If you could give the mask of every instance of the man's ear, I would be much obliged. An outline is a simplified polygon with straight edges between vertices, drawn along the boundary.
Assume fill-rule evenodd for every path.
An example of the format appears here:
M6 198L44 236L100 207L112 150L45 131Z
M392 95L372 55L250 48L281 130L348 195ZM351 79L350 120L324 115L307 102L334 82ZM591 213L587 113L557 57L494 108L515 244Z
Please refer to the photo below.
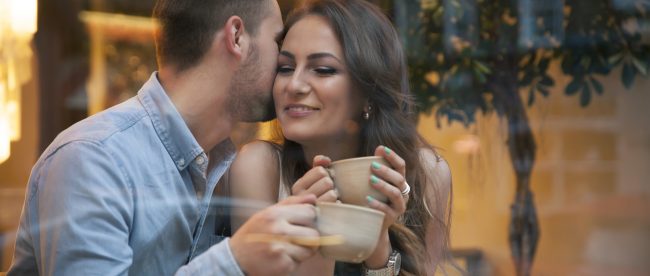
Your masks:
M241 58L244 51L246 41L245 34L245 28L243 20L238 16L231 16L227 21L224 27L226 47L229 52L234 55L239 59Z

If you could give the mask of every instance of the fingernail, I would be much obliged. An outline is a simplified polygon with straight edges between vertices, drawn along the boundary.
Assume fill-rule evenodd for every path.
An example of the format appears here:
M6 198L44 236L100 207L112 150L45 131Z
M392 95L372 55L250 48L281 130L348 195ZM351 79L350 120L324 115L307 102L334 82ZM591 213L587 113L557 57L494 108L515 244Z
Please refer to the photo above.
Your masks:
M375 200L372 196L368 195L366 198L369 203L370 203Z
M385 153L388 155L390 155L392 152L393 151L389 148L385 146L384 147Z
M372 166L374 169L378 169L377 170L381 168L381 165L378 163L374 161L372 162Z
M375 175L371 175L371 182L372 184L376 184L380 181L379 180Z

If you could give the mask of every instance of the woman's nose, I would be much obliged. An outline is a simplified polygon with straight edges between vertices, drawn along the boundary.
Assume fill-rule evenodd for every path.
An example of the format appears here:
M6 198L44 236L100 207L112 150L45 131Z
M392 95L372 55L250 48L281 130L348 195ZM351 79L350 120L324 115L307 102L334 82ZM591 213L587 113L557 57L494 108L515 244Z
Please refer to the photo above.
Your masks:
M291 78L287 86L287 90L290 94L295 95L302 95L307 94L311 91L311 87L308 82L305 78L304 74L300 71L296 71L291 77Z

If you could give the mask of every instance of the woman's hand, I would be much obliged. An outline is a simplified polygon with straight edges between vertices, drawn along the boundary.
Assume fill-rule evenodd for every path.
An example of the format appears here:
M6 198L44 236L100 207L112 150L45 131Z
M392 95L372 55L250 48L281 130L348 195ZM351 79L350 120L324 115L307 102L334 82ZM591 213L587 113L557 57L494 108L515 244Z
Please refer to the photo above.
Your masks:
M374 162L371 168L372 173L370 182L374 188L389 198L387 204L369 197L369 206L385 213L385 217L383 225L383 229L387 229L405 212L408 196L401 193L406 190L407 186L405 178L405 161L390 149L384 146L379 146L375 151L375 156L382 156L390 165L390 167Z
M338 195L335 189L334 183L328 172L328 171L324 168L330 166L331 160L328 156L318 155L313 158L313 166L308 172L295 182L291 189L292 195L315 194L319 201L330 202L336 202Z
M404 160L390 149L384 146L379 146L375 151L375 156L382 156L390 165L390 167L375 163L371 167L372 174L370 182L375 189L388 197L388 203L384 203L372 198L368 198L368 205L372 208L384 212L385 214L382 230L379 242L375 250L371 255L364 263L366 267L375 269L383 267L386 263L392 251L388 233L388 228L398 220L401 215L405 212L408 199L408 193L404 196L401 191L406 191L407 185L405 178L406 169Z

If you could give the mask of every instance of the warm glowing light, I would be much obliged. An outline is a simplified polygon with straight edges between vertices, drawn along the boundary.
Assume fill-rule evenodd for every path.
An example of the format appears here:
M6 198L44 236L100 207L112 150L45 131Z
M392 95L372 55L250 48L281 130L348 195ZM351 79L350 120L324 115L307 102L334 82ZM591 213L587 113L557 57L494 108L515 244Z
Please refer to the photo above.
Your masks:
M21 136L21 130L20 93L18 74L16 68L16 64L14 58L9 58L9 62L7 62L8 67L7 78L7 88L4 101L5 107L4 111L9 123L10 141L18 141Z
M9 10L11 14L10 20L11 24L11 28L15 34L22 34L31 35L36 32L37 26L37 0L9 0L8 2Z
M4 106L0 105L0 163L4 162L9 158L10 154L10 137L8 119L5 113ZM2 82L0 77L0 104L4 102L6 97L5 92L5 86L4 82ZM0 68L0 76L2 75L2 68Z
M109 37L114 38L127 38L132 41L141 39L148 40L155 32L159 26L156 20L149 17L144 17L98 12L90 12L86 11L79 14L80 20L86 24L90 31L90 45L91 73L87 82L88 112L89 115L95 114L105 109L108 92L106 65L105 39Z
M21 137L21 87L32 78L31 73L32 55L31 44L32 38L37 29L37 0L0 0L0 164L10 157L11 141L18 141Z
M10 141L9 124L8 119L4 112L0 109L0 163L4 162L9 158L10 154Z
M6 104L6 110L5 112L8 118L9 134L11 141L16 141L20 140L21 136L21 125L20 118L21 120L20 111L21 113L20 104L18 101L11 101Z
M6 159L9 159L9 155L11 155L11 151L10 146L11 146L11 142L9 139L9 125L6 119L1 114L0 116L0 163L1 163L8 160Z
M431 85L436 86L440 83L440 76L438 72L433 71L428 73L425 76L425 78Z
M479 152L480 148L480 140L478 136L474 135L465 135L463 136L453 143L453 149L457 152L461 154L475 154Z

